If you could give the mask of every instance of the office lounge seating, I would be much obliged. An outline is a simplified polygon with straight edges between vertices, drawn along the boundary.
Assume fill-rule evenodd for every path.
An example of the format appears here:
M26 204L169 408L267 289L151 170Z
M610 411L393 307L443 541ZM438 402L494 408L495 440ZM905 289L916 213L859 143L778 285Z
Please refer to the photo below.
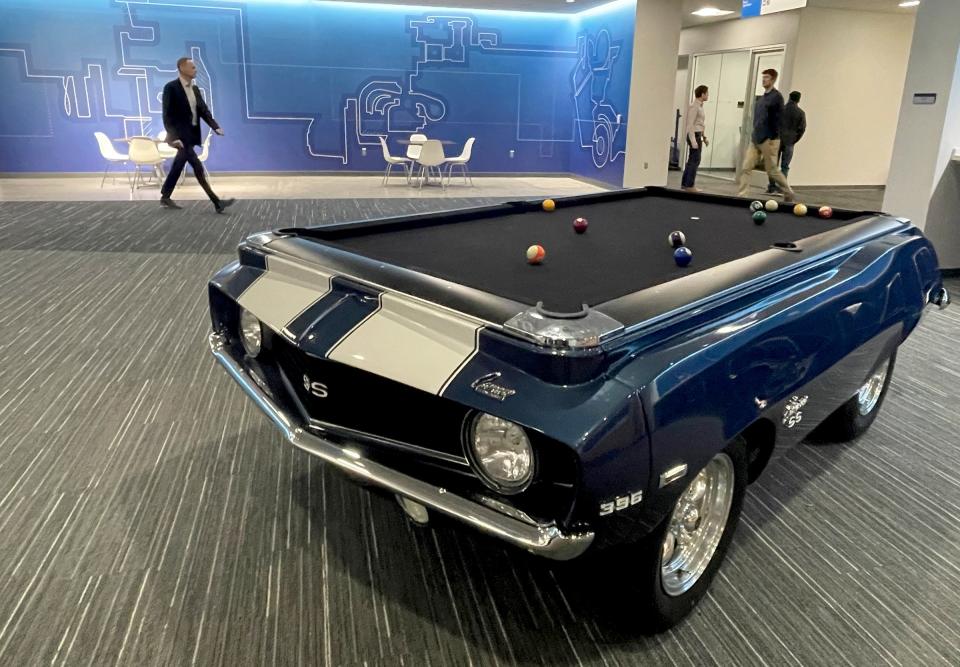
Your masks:
M118 151L104 132L93 132L101 155L105 159L106 164L100 188L102 188L108 173L112 166L119 164L123 165L129 183L129 173L126 168L126 164L129 160L129 155Z
M411 168L412 161L408 158L392 156L388 146L384 137L380 135L379 139L383 155L386 165L382 185L386 185L391 174L393 167L399 166L403 169L407 184L410 182Z

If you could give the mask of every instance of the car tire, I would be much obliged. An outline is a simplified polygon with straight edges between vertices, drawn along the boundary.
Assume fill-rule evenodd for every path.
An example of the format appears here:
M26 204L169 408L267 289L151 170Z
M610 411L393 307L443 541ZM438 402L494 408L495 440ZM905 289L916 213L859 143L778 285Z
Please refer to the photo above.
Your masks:
M832 442L844 442L852 440L863 434L876 419L888 390L896 360L896 351L891 356L878 363L870 373L858 392L832 414L816 429L811 438L813 441Z
M727 552L739 520L748 479L746 442L739 437L732 441L696 476L692 478L674 506L674 510L655 530L636 546L632 566L637 575L636 600L641 611L640 630L647 633L661 632L675 625L688 615L706 593ZM699 525L697 532L715 526L709 533L719 536L711 553L702 555L698 560L705 565L700 573L685 586L678 583L684 574L682 570L673 584L665 580L667 570L674 560L666 559L668 534L673 535L674 523L693 486L703 479L702 474L710 476L708 471L716 464L730 473L729 503L726 515L719 524L714 519ZM708 489L703 496L705 503L716 489ZM706 522L706 513L699 519ZM671 537L675 544L677 538Z

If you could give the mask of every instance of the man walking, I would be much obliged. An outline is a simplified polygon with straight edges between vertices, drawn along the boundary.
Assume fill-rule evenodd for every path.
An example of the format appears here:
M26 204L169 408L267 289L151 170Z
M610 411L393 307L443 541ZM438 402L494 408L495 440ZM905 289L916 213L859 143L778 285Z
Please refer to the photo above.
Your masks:
M795 145L804 135L806 128L806 120L805 113L798 105L801 98L801 93L797 91L792 91L789 96L789 100L784 109L781 123L780 168L785 178L789 179L788 175ZM773 194L779 191L774 181L770 179L767 193Z
M234 203L235 199L222 200L214 193L207 180L203 166L193 148L202 143L199 120L203 119L220 137L224 134L208 108L194 82L196 75L196 66L190 58L184 57L177 61L179 77L164 86L162 98L163 121L166 132L166 142L178 150L161 190L161 206L175 210L182 207L172 201L171 196L186 163L190 164L197 180L215 206L216 213L223 213L226 207Z
M685 125L685 133L688 146L688 159L683 174L681 184L682 189L689 192L701 192L695 186L695 181L702 154L702 147L709 145L705 132L705 116L703 105L708 99L708 86L700 85L695 90L695 99L688 109Z
M784 200L791 203L794 199L794 193L781 172L778 163L780 140L781 118L784 105L783 97L774 86L779 73L773 68L762 71L762 83L765 93L756 100L754 108L754 126L750 145L746 150L739 181L739 196L743 197L748 193L752 172L761 162L770 179L784 192Z

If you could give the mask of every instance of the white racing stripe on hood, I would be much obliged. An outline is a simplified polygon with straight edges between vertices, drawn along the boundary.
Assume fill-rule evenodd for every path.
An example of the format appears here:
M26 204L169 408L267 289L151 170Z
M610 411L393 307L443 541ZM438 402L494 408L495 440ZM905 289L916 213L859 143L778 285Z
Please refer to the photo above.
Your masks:
M289 339L294 336L284 329L303 312L331 291L331 275L319 270L273 256L267 256L267 268L240 296L238 300L239 304L276 332L285 334Z
M327 354L329 359L385 377L434 394L439 394L451 378L477 351L477 331L483 326L481 321L418 301L404 295L385 293L380 295L380 308L333 346Z

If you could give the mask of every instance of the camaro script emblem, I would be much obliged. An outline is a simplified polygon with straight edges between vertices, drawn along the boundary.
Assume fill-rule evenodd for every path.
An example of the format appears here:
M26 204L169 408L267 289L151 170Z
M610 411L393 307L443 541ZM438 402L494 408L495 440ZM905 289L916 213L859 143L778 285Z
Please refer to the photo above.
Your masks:
M498 384L496 382L500 377L502 373L494 372L483 376L474 381L471 386L474 390L481 394L502 402L508 397L514 395L516 391Z
M782 422L787 428L792 428L799 424L803 418L802 408L807 404L809 396L793 396L788 401L785 407Z

